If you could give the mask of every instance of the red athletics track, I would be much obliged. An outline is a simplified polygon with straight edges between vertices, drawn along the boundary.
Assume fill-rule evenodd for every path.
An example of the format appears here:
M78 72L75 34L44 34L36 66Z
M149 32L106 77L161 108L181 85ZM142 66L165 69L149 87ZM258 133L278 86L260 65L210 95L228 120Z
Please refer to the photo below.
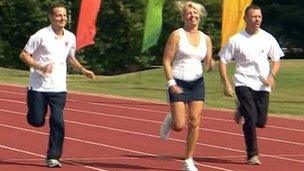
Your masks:
M147 102L125 99L69 93L65 112L66 136L64 147L63 164L61 171L88 171L92 170L103 171L143 171L147 170L160 171L172 171L181 170L182 160L185 144L185 131L178 133L172 133L168 141L159 140L159 127L168 109L168 105L160 103ZM263 164L259 166L250 166L245 163L245 155L243 138L240 125L236 125L232 120L232 112L212 109L206 109L203 114L203 118L200 131L200 137L195 156L199 170L206 171L293 171L304 171L304 120L270 117L267 128L259 131L260 158ZM26 122L25 115L26 111L25 96L25 88L16 86L0 85L0 171L33 171L50 170L45 167L43 162L47 144L48 132L48 124L41 128L30 127Z

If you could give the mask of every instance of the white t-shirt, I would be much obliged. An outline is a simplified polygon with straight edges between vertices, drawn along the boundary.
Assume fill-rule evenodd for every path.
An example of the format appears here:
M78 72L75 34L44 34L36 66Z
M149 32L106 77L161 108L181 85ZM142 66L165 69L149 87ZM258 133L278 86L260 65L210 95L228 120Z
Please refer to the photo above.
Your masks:
M198 46L193 46L189 41L185 31L182 27L178 31L180 39L178 44L177 51L172 63L172 73L173 77L181 80L188 81L192 81L202 77L203 71L202 64L201 62L205 57L207 53L206 36L204 33L200 32L200 41Z
M42 65L45 65L50 63L53 65L53 69L52 73L46 75L42 74L40 70L30 69L30 76L29 89L31 90L45 92L63 92L67 91L66 84L67 66L66 61L68 57L75 57L76 41L75 35L71 32L64 29L64 36L60 37L56 35L51 26L49 26L39 30L35 34L31 36L29 40L25 46L24 50L32 55L34 61Z
M271 86L265 86L262 82L260 77L267 78L269 74L270 70L270 65L268 60L268 56L271 61L279 61L284 54L277 41L272 35L261 29L255 34L251 35L244 30L239 33L232 36L229 40L227 44L223 47L219 53L220 58L221 62L226 63L233 60L236 62L236 70L233 78L235 86L246 86L251 88L256 91L266 91L271 92Z

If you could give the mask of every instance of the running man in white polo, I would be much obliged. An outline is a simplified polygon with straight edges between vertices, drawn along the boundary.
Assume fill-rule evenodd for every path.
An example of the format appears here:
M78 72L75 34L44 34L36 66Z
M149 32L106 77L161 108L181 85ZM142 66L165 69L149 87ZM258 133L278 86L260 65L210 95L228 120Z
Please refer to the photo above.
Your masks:
M260 128L264 128L266 124L269 100L269 93L274 86L276 77L280 67L280 58L284 56L284 54L275 38L265 31L260 28L262 20L262 15L260 7L256 5L251 5L246 8L244 19L246 23L246 29L237 34L232 36L229 40L227 44L223 47L219 53L220 59L220 73L224 86L226 95L233 96L234 92L227 75L227 62L234 60L236 64L236 68L233 79L235 87L235 90L239 103L235 118L238 123L242 117L246 120L243 125L243 129L247 150L247 160L248 164L255 164L260 165L261 163L258 157L258 149L257 142L256 127ZM272 65L270 66L268 59L269 57Z
M27 104L28 108L27 119L29 124L35 127L40 127L44 125L48 106L50 109L50 131L48 149L46 159L46 163L48 167L61 167L59 160L61 157L65 132L64 127L63 111L66 100L66 93L67 89L66 85L67 65L67 60L74 69L81 72L90 79L94 79L95 77L94 73L86 69L75 59L76 39L74 34L64 28L67 21L67 15L65 6L62 4L53 4L49 10L49 19L52 25L41 29L31 36L29 40L19 56L21 60L30 67L30 76L27 94Z

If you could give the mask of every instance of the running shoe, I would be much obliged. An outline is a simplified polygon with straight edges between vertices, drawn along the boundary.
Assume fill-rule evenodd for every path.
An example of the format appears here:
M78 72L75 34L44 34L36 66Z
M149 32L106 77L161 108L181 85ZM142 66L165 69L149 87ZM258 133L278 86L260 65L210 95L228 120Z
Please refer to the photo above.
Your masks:
M161 126L160 133L160 137L165 140L167 140L169 137L171 128L171 124L172 118L171 113L168 113L165 118Z
M235 110L234 117L234 121L238 124L244 124L245 123L245 119L244 118L240 113L238 110L236 112Z
M247 163L251 165L261 165L262 164L257 155L254 156L249 159L248 159Z
M60 160L54 159L46 159L45 162L47 167L51 168L62 167L62 164L58 161Z
M192 158L187 158L189 159L184 160L184 171L198 171L197 167L195 166L194 161Z

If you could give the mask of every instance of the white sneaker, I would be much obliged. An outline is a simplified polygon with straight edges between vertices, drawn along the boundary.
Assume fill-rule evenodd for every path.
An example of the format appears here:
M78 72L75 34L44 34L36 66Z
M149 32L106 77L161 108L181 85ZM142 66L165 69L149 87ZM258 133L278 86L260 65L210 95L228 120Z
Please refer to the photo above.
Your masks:
M197 167L196 167L192 158L187 158L189 159L184 160L184 171L198 171Z
M52 168L58 167L62 167L62 164L58 161L60 160L54 159L46 159L45 162L47 167Z
M234 120L237 124L241 124L241 125L245 123L245 119L244 118L240 113L239 111L235 111L234 116Z
M261 165L262 164L257 155L256 155L252 157L246 162L250 165Z
M165 140L167 140L169 137L170 132L171 128L171 124L172 118L171 113L168 113L165 118L161 126L160 133L160 137Z

